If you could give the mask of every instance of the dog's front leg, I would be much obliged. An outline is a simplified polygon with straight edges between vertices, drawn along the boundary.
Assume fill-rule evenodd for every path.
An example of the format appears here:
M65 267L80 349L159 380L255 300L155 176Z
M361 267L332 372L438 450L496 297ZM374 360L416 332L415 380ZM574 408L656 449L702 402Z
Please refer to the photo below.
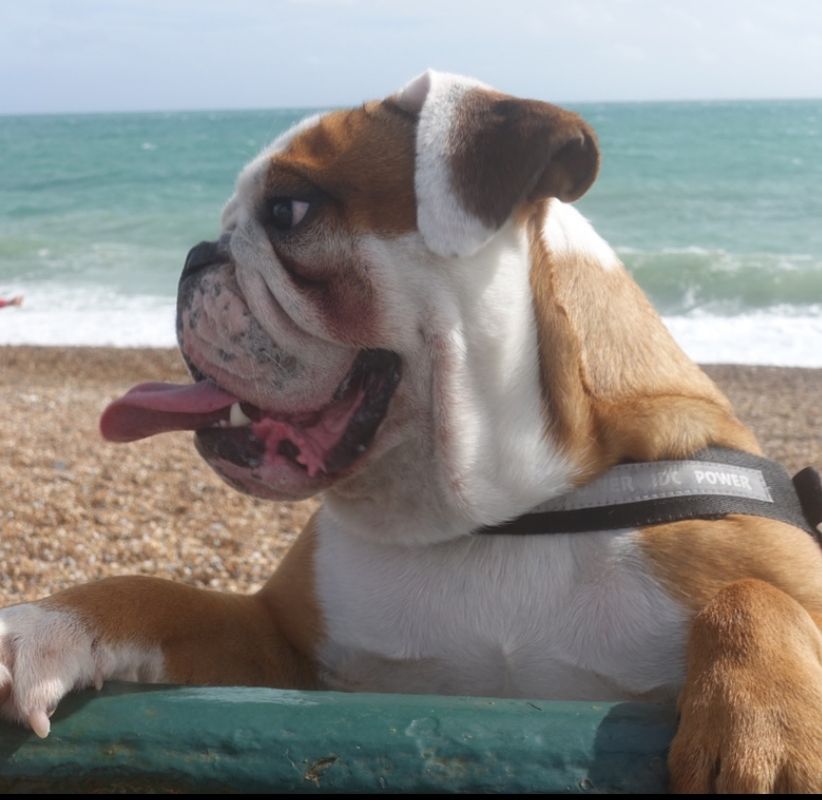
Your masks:
M803 607L785 593L762 581L744 580L725 587L695 618L690 639L686 682L680 697L680 724L668 758L673 792L759 793L764 792L822 792L822 637L817 623Z
M106 679L209 685L264 685L285 688L311 688L314 684L310 659L300 652L302 642L293 643L285 629L295 626L286 608L277 607L282 597L287 606L300 601L305 578L302 572L304 544L298 540L269 584L258 595L246 596L217 593L148 577L112 578L70 589L40 601L0 609L0 717L27 724L41 737L49 732L49 717L63 696L74 689L101 685ZM311 612L302 607L294 616L304 622ZM310 636L309 625L303 624L296 639ZM290 593L291 579L302 582Z

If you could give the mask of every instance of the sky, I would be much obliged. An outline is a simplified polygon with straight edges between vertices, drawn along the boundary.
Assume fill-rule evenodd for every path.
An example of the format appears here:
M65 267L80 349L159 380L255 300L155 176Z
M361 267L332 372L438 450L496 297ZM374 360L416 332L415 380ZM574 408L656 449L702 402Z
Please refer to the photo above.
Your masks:
M808 97L822 97L822 0L0 0L0 114L114 111L344 106L389 94L428 67L470 75L513 94L561 102Z

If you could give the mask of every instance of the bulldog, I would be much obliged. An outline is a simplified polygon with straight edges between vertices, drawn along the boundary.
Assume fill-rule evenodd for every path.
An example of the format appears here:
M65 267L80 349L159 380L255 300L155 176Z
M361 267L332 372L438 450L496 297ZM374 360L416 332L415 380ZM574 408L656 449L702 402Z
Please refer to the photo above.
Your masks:
M816 541L797 525L743 513L552 535L495 535L495 527L626 467L688 458L708 447L756 455L760 448L716 387L680 350L612 250L571 205L595 180L599 158L595 134L579 116L543 102L513 98L472 80L428 71L383 101L307 119L283 135L243 170L223 215L220 236L191 250L179 283L178 342L194 381L189 387L143 383L112 404L100 420L105 439L127 441L167 431L193 430L198 452L233 488L260 497L287 501L323 493L323 504L260 593L248 596L222 594L145 577L113 578L5 609L0 617L1 714L47 736L50 716L64 693L110 680L602 700L679 698L680 721L669 759L672 789L679 791L822 791L822 555Z

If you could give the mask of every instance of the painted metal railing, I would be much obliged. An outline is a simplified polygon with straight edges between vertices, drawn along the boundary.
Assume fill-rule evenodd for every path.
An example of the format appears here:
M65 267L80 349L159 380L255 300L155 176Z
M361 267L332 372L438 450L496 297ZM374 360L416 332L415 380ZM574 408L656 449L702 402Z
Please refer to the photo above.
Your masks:
M52 732L45 741L9 724L0 724L0 789L5 791L302 792L347 792L351 793L434 792L665 792L666 785L665 755L673 732L675 716L673 707L633 703L546 702L503 699L281 691L272 689L149 687L114 683L99 693L83 692L65 699L52 721Z

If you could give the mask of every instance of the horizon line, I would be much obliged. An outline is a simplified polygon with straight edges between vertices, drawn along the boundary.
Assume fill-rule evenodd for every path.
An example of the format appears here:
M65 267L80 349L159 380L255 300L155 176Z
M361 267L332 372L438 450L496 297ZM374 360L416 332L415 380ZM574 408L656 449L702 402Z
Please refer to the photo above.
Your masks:
M355 107L361 103L353 104L324 104L301 106L263 106L164 108L136 109L74 110L0 111L0 117L90 116L103 115L206 113L224 113L282 111L315 112L320 109L335 110ZM558 105L631 105L654 104L690 104L741 103L750 102L757 103L822 101L822 96L791 96L787 97L735 97L659 99L556 100L546 101Z

